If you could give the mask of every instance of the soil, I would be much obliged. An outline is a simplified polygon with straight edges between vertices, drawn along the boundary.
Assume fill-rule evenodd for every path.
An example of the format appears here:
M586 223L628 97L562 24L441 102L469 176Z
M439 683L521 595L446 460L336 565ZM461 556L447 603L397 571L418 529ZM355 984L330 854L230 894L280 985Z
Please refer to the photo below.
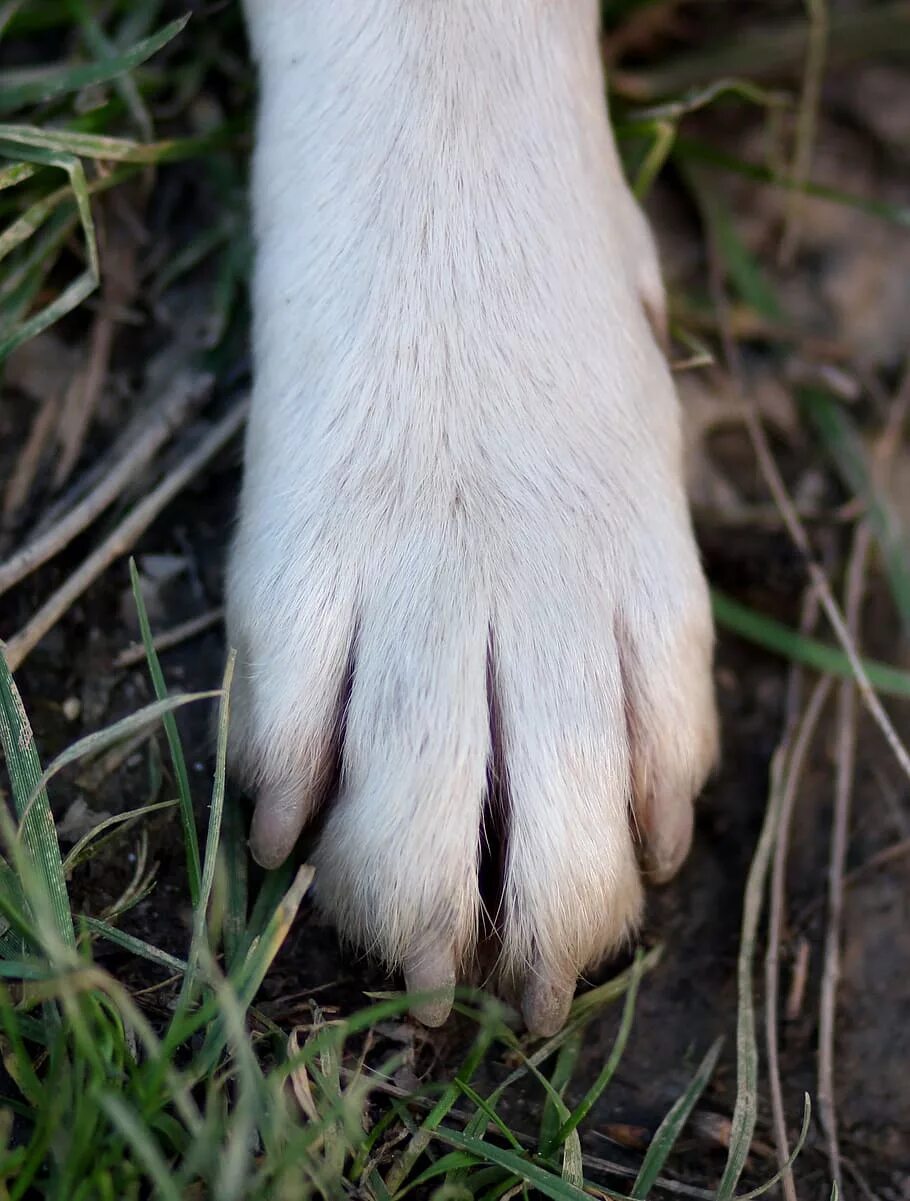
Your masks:
M725 741L722 764L699 804L695 848L677 880L651 896L643 942L664 944L663 958L642 985L632 1037L618 1074L593 1113L584 1142L589 1154L620 1162L656 1128L715 1036L727 1037L720 1067L672 1167L675 1177L699 1188L715 1188L723 1165L723 1135L735 1094L736 965L744 883L767 801L769 763L786 720L787 664L721 630L716 667ZM848 499L810 432L793 416L786 385L813 338L834 347L837 370L857 391L854 415L870 435L882 428L882 406L908 351L906 315L910 298L910 238L896 225L818 200L806 204L801 247L792 267L778 268L771 251L780 229L782 195L714 172L709 180L731 203L744 242L760 255L798 335L789 341L757 340L747 347L747 382L768 401L780 464L794 493L816 504L809 532L839 589L850 534L838 506ZM836 1044L837 1097L848 1190L903 1201L910 1197L910 854L858 872L874 855L910 835L910 788L869 719L860 721ZM739 601L796 626L806 584L804 568L769 504L742 430L712 419L716 376L684 377L683 395L698 411L700 440L693 450L699 536L710 580ZM113 659L135 638L127 564L119 559L33 652L17 675L45 762L79 736L132 712L153 695L143 666L118 670ZM818 1017L836 735L832 705L800 791L792 839L782 973L784 998L792 991L798 962L808 967L800 997L781 1029L781 1066L791 1140L799 1129L803 1092L816 1093ZM910 129L897 115L910 112L910 79L884 61L832 72L827 79L813 175L840 188L906 204L910 182ZM217 605L240 472L236 445L176 500L135 547L156 629L165 629ZM264 987L259 1004L284 1026L307 1019L310 996L328 1010L361 1007L365 992L389 986L379 969L339 947L333 932L305 908ZM132 308L145 319L119 329L106 399L76 473L89 471L138 401L147 366L181 322L207 311L216 282L205 266L152 305L137 295ZM73 840L85 828L78 801L94 815L121 812L170 791L152 788L155 763L167 774L166 754L156 742L139 746L109 775L67 772L52 789L56 816ZM123 927L177 954L185 948L188 920L177 819L172 811L146 822L148 863L157 865L155 889L125 917ZM157 258L176 251L218 206L218 177L180 165L164 169L140 208L158 240ZM673 292L704 290L703 242L690 204L672 170L652 199ZM78 871L72 883L78 909L97 913L127 887L142 848L135 828ZM96 529L0 601L0 632L9 636L97 542ZM225 648L217 627L161 656L169 686L190 691L218 686ZM864 635L868 653L907 667L910 656L876 565L869 584ZM761 122L739 106L694 118L690 129L747 157L763 136ZM40 399L20 378L0 406L0 480L6 479ZM208 711L200 704L179 715L202 820L212 767ZM199 422L205 423L243 379L246 352L241 311L220 346L215 398ZM415 1071L457 1061L472 1032L456 1022L426 1040L415 1034ZM822 1134L816 1122L796 1169L803 1199L830 1195ZM574 1092L579 1095L603 1064L616 1030L618 1007L592 1023ZM761 1118L746 1178L757 1183L775 1171L764 1075ZM159 982L160 974L117 950L98 945L98 957L137 990ZM39 486L3 536L8 551L38 519L51 497ZM44 339L45 363L63 346L80 346L86 327L76 318ZM537 1091L513 1098L513 1119L535 1128ZM896 701L888 706L901 734L910 738L910 706ZM163 989L143 1001L153 1015L170 995ZM897 461L897 477L907 480L906 441Z

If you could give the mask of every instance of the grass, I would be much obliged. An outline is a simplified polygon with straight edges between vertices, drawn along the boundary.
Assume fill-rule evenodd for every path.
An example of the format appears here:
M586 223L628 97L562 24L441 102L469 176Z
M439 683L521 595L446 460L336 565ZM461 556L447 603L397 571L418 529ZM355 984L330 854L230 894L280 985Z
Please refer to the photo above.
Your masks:
M405 1092L395 1083L402 1053L386 1031L407 1009L408 998L392 996L341 1018L328 1017L314 1004L306 1032L282 1029L256 1007L257 995L308 892L310 869L269 873L255 897L249 895L242 819L226 797L224 762L230 715L231 660L218 690L172 696L158 659L134 564L131 578L155 701L128 717L75 743L43 769L21 696L0 652L0 732L13 807L0 815L0 1201L157 1198L262 1201L348 1195L381 1201L405 1197L468 1198L626 1196L641 1201L668 1185L662 1175L718 1065L721 1043L697 1049L700 1060L619 1193L603 1163L586 1154L582 1137L620 1065L640 994L660 954L639 952L629 970L579 998L561 1035L535 1047L521 1041L509 1008L479 993L461 993L458 1010L474 1029L472 1043L458 1071ZM0 50L15 39L55 50L46 66L7 70L0 81L0 360L59 322L78 330L104 282L97 207L120 188L153 186L157 169L188 160L217 180L224 203L219 217L156 269L148 287L153 297L207 270L213 278L204 365L222 382L237 373L236 334L244 321L245 214L236 162L247 148L248 112L221 114L198 130L185 114L205 78L216 76L215 91L249 92L248 69L235 61L236 11L217 13L211 27L168 18L158 0L8 2L0 4ZM637 194L645 197L662 173L671 173L694 198L735 301L771 325L788 320L772 274L742 243L732 214L704 182L712 172L819 198L898 226L910 225L910 209L832 188L774 162L734 157L686 131L692 116L714 105L746 105L766 115L770 129L796 107L793 98L752 77L741 47L723 42L678 57L662 74L620 72L613 106L617 130ZM153 945L122 929L122 919L153 884L144 877L100 918L74 909L82 866L123 831L169 809L181 836L189 926L181 954ZM101 821L63 857L49 800L66 769L160 725L168 748L172 796ZM757 1121L759 1078L753 972L786 763L778 756L760 843L746 888L739 970L737 1081L729 1146L714 1192L720 1201L736 1196ZM906 537L851 414L825 389L803 388L799 398L807 424L849 496L858 498L876 539L896 612L910 624ZM715 617L726 631L819 672L850 677L850 661L842 651L717 591ZM176 716L181 707L218 701L218 739L210 794L194 795ZM168 1017L150 1019L141 999L95 961L99 942L137 959L172 1001ZM617 1037L598 1071L582 1073L591 1023L621 1002ZM910 673L864 659L868 680L885 695L910 696ZM513 1095L536 1097L541 1117L535 1134L512 1120ZM620 26L661 5L629 0L607 6L611 24ZM776 1177L748 1197L774 1185L810 1136L808 1101L800 1136ZM875 39L886 41L885 23L903 16L884 7L873 22ZM495 1089L482 1084L486 1067L512 1065ZM706 346L683 322L677 324L681 345ZM845 38L835 22L832 47Z
M43 772L17 686L0 655L0 734L18 821L0 811L3 844L0 955L0 1049L7 1078L0 1097L0 1197L138 1199L151 1193L169 1201L191 1197L261 1199L338 1196L348 1188L365 1197L398 1198L431 1183L438 1195L499 1197L524 1184L558 1201L589 1195L578 1130L617 1068L633 1021L637 991L660 955L639 953L629 971L577 1000L565 1030L530 1053L514 1034L515 1015L488 996L465 994L458 1009L478 1027L473 1046L453 1081L425 1087L403 1102L394 1101L395 1053L363 1060L364 1036L405 1012L408 997L389 998L339 1021L326 1021L318 1011L302 1047L254 1009L253 1000L300 907L313 874L303 866L290 884L278 874L262 888L265 903L239 915L240 936L228 951L228 900L214 901L216 880L236 848L223 824L231 659L219 693L218 742L199 887L185 959L178 959L100 920L73 913L47 788L61 769L125 736L128 727L172 717L178 707L206 697L172 696L75 746ZM154 1027L121 983L93 961L93 944L106 939L181 979L169 1022ZM643 1201L655 1186L689 1113L710 1079L721 1047L715 1043L661 1126L634 1181L630 1196ZM624 996L624 1011L614 1047L597 1079L572 1110L564 1100L586 1028L604 1008ZM511 1130L499 1111L513 1087L536 1081L545 1115L538 1139L530 1141ZM470 1084L480 1064L505 1051L518 1064L503 1084L484 1097ZM383 1153L389 1117L409 1136L402 1150ZM110 823L102 821L83 842L82 854ZM155 654L146 635L150 669Z

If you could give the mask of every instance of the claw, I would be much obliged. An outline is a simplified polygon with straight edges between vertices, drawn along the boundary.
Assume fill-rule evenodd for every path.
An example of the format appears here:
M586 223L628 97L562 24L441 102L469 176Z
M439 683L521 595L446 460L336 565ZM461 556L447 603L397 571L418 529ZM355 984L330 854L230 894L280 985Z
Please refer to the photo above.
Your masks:
M287 784L263 788L259 793L251 826L249 844L253 859L264 868L273 869L281 865L291 852L301 832L306 816L306 809L301 791L296 784Z
M574 970L558 970L538 964L528 975L522 999L522 1012L529 1032L540 1037L551 1037L559 1031L566 1021L575 991L576 977Z
M430 950L424 950L406 960L404 970L407 993L436 994L411 1005L410 1013L416 1020L429 1027L440 1027L449 1016L454 999L455 973L454 957L451 948L437 946Z

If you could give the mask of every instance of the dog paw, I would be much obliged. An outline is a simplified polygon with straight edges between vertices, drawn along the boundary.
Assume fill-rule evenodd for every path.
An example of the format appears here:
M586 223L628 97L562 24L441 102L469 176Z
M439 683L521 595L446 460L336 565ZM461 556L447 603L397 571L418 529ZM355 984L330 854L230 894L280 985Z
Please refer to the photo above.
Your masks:
M457 102L444 106L445 78L415 71L405 108L356 70L335 54L324 103L301 109L286 72L265 82L256 169L255 381L240 518L227 580L228 637L238 651L231 758L256 800L249 842L259 863L277 866L318 812L315 892L344 934L404 972L409 989L437 993L417 1014L430 1025L445 1020L454 983L470 969L482 933L498 940L498 970L520 994L528 1027L545 1034L562 1024L579 975L622 943L639 922L644 882L666 880L679 866L692 839L692 803L716 755L711 612L684 496L679 407L657 338L664 303L651 236L621 177L605 119L584 108L584 153L573 151L563 99L541 106L539 90L514 95L499 58L484 73L485 33ZM400 51L381 31L370 45L370 71ZM464 121L464 128L428 128L435 120Z

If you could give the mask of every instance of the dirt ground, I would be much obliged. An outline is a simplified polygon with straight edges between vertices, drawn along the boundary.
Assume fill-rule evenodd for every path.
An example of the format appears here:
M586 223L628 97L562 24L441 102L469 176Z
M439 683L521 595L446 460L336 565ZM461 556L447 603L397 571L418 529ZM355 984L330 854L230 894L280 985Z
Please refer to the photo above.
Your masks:
M735 1096L736 961L744 884L768 794L769 761L782 736L787 699L788 664L721 630L716 672L723 722L723 762L699 805L695 848L679 878L650 899L644 943L663 943L664 957L642 986L632 1038L616 1079L601 1099L584 1141L589 1154L621 1162L652 1133L716 1035L727 1035L722 1062L672 1171L692 1188L715 1188L723 1162L723 1131ZM779 465L806 517L814 548L840 591L850 535L843 507L849 499L792 399L792 381L824 367L870 439L880 431L910 345L910 233L894 223L819 199L803 202L798 252L787 268L776 261L785 194L716 170L704 178L728 200L742 238L774 282L788 330L742 341L748 390L767 419ZM867 717L859 725L836 1044L837 1097L848 1192L895 1201L910 1200L910 854L869 862L910 835L910 787ZM711 367L679 375L692 429L693 499L706 568L713 585L750 607L797 627L806 586L805 570L770 502L745 434L727 414L724 376ZM136 636L126 561L120 557L37 646L17 675L45 759L152 698L144 666L117 668L114 661ZM830 704L799 793L792 838L782 969L783 996L793 1004L781 1027L781 1065L791 1140L798 1130L804 1092L816 1093L818 1014L837 729ZM811 176L847 192L910 204L910 74L883 56L829 69ZM239 474L237 440L164 511L135 547L156 631L217 608ZM73 478L89 473L148 390L150 365L181 346L180 364L195 363L206 337L218 271L205 263L156 297L136 286L116 335L102 402ZM147 822L147 851L134 829L78 873L73 883L82 909L95 913L124 890L142 853L157 866L155 889L124 918L124 927L176 953L185 947L187 907L175 813ZM361 1006L365 990L387 986L381 971L339 948L334 935L308 910L297 924L262 994L262 1008L283 1025L302 1019L311 994L327 1009ZM185 164L161 169L150 193L138 187L106 206L109 229L146 230L133 247L140 282L218 214L224 175ZM6 481L54 375L78 360L93 318L83 312L43 337L11 363L0 404L0 481ZM59 780L52 796L64 839L73 842L99 814L121 812L169 790L155 786L152 765L163 757L146 742L115 767L94 765ZM671 167L650 198L674 298L705 297L705 243L691 200ZM242 299L204 363L216 376L213 398L179 435L192 441L246 383L245 319ZM99 540L94 529L0 600L0 636L17 631ZM685 132L748 158L760 159L764 124L748 106L730 105L689 118ZM161 656L170 687L189 690L217 687L225 648L216 626ZM875 561L864 610L863 643L868 654L906 668L910 655ZM42 475L2 529L1 559L39 522L55 496ZM201 705L179 719L202 803L212 767L207 714ZM796 1169L802 1198L828 1196L831 1187L817 1123ZM456 1060L470 1032L456 1023L415 1046L415 1072ZM618 1013L610 1012L590 1029L578 1092L596 1075L611 1044ZM757 1183L775 1170L764 1077L762 1115L747 1177ZM137 990L161 978L116 949L98 953ZM910 451L907 429L895 460L896 499L910 499ZM896 700L888 708L902 736L910 738L910 705ZM225 156L224 170L234 182L242 173L243 149ZM163 989L144 999L152 1015L170 996ZM216 99L225 106L246 93L239 84Z

